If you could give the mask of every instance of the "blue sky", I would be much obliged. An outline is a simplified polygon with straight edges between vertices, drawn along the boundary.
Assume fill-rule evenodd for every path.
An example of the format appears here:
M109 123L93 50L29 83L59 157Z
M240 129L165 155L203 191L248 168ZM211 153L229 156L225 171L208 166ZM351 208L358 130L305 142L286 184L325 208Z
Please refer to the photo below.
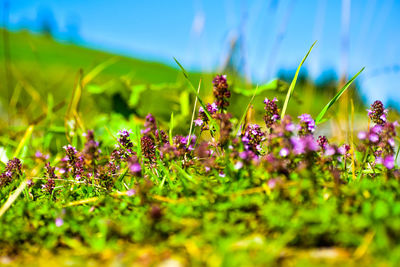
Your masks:
M173 65L172 56L177 58L189 69L214 70L221 66L229 50L230 41L237 37L241 40L242 48L241 53L244 57L244 71L254 82L264 82L274 77L279 69L295 69L313 41L318 40L317 44L305 65L310 75L317 79L325 70L333 70L339 73L345 71L351 76L365 65L366 69L359 80L363 92L368 101L375 99L390 101L398 106L400 102L400 1L396 0L262 0L180 1L176 0L162 1L115 1L89 0L84 1L66 0L11 0L10 5L9 27L15 29L23 27L38 29L38 19L46 10L51 12L57 25L57 38L66 39L72 34L79 35L79 42L83 45L127 55L160 61ZM348 50L345 44L348 39Z

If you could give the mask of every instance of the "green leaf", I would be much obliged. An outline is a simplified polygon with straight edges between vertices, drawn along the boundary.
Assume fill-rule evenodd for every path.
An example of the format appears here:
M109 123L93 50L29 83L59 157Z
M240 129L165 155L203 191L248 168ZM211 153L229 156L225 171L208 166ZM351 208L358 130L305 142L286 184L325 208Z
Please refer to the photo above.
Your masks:
M13 157L19 157L20 155L20 153L30 139L32 135L34 129L34 125L30 125L27 129L18 146L15 152L14 153Z
M375 205L374 210L373 208L374 217L377 219L382 219L388 216L389 214L389 208L387 203L382 200L378 200Z
M282 109L281 118L284 118L288 104L289 101L293 93L294 89L297 79L299 72L303 64L307 58L315 44L316 44L316 40L312 45L307 53L302 60L296 71L295 75L291 83L286 96L284 104Z
M278 84L279 80L278 79L274 79L274 80L260 86L258 86L258 90L256 89L250 90L242 88L234 87L233 92L246 96L249 96L258 95L265 91L274 90L275 90L278 88Z
M89 93L94 94L100 94L104 92L106 88L105 87L94 84L91 84L86 87L86 88Z
M366 67L363 67L360 71L349 80L341 89L328 103L321 111L318 115L316 119L316 124L319 124L323 122L323 118L326 113L331 106L336 103L341 96L348 88L356 78L364 69Z
M9 159L8 159L5 148L4 147L0 147L0 163L4 165L5 167L7 163Z

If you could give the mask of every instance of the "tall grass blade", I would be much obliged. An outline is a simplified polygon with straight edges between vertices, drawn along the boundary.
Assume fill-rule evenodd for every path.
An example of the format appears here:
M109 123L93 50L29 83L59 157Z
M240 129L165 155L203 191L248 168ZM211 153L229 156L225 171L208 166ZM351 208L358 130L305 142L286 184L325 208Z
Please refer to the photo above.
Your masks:
M321 111L318 115L315 121L316 125L317 124L321 123L324 116L330 107L336 103L341 96L348 88L357 77L365 68L364 66L360 71L349 80L341 89L328 103Z
M217 129L219 129L219 128L213 117L211 117L211 115L208 111L205 105L200 96L195 88L193 84L190 80L188 74L181 64L178 61L174 56L174 59L177 64L180 68L184 76L188 82L193 92L196 96L199 102L212 125Z
M19 157L20 153L21 152L23 148L31 137L32 134L34 129L34 125L30 125L25 132L24 136L23 137L18 145L18 146L14 153L13 157Z
M190 125L189 134L189 140L187 144L188 146L190 145L192 132L193 127L193 123L196 110L197 102L197 98L196 96L194 106L193 108L191 121ZM199 94L201 86L201 81L200 79L197 91L197 94Z
M174 116L173 111L171 114L169 126L169 137L170 141L169 139L171 146L173 143L173 136L172 136L174 125Z
M252 90L236 87L233 90L233 92L244 96L249 96L258 95L265 91L267 91L276 90L279 86L279 81L278 79L274 79L265 84L259 86L258 85L256 89Z
M298 76L298 75L303 64L307 58L317 41L315 41L312 45L307 53L302 60L296 71L295 75L289 87L285 100L284 104L282 109L281 118L283 118L285 114L287 109L288 103L293 93L294 89Z
M10 196L0 209L0 216L1 218L4 214L10 207L15 201L25 188L27 184L27 181L26 178Z
M351 99L351 149L352 151L351 155L352 165L352 177L354 181L356 179L355 170L355 153L354 136L354 106L353 99Z
M111 65L118 61L118 59L117 57L113 57L98 65L94 68L87 74L84 77L82 81L82 87L83 87L89 83L91 81L106 68Z

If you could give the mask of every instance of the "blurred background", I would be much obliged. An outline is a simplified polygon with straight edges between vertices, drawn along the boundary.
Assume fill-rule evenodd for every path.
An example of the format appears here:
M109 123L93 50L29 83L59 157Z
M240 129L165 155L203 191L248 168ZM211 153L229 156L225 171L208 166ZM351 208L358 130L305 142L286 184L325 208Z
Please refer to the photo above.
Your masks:
M328 126L344 133L348 132L351 101L355 105L356 119L366 123L365 108L378 98L393 109L400 109L400 1L356 0L319 0L301 1L297 0L145 1L102 1L0 0L1 32L0 52L1 80L0 132L8 131L8 144L29 124L59 133L78 128L94 128L106 124L116 128L131 120L140 120L150 111L162 121L168 122L173 111L178 128L186 129L190 120L194 97L173 58L174 56L189 72L192 81L196 86L202 78L201 96L210 101L211 79L217 73L227 73L233 94L230 111L240 117L257 83L261 89L254 102L255 120L262 118L262 101L265 96L276 96L283 102L287 89L297 67L313 42L318 41L303 67L289 111L294 116L307 112L315 116L345 82L363 67L364 71L338 105L330 112L336 124Z

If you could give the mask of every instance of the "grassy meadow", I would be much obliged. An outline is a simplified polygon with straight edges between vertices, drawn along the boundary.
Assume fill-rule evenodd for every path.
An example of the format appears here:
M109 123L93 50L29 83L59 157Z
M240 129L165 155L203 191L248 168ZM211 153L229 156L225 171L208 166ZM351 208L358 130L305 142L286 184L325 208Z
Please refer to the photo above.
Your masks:
M251 83L235 73L187 72L177 58L165 64L121 56L56 41L48 37L23 31L9 32L1 29L2 41L0 45L0 74L2 78L0 100L0 265L84 265L94 264L148 266L279 266L372 265L395 266L400 262L400 171L397 166L398 146L398 112L384 107L381 102L363 103L357 91L357 78L362 72L350 76L342 83L331 80L318 84L308 78L302 65L312 54L312 47L300 62L298 69L264 84Z

